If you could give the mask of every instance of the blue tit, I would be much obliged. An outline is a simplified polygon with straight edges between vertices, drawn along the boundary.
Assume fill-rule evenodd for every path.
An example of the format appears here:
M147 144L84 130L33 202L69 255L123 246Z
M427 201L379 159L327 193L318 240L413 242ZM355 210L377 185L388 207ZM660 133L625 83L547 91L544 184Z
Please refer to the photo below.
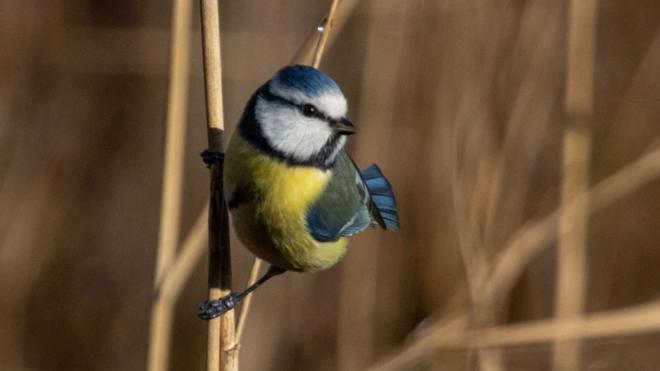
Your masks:
M271 264L271 268L254 286L214 303L207 302L205 313L199 316L211 318L233 307L245 295L274 275L287 271L312 272L328 268L338 262L346 252L349 237L375 224L390 231L399 228L398 214L391 186L375 163L360 172L344 148L348 136L355 133L356 129L346 117L348 101L335 81L319 70L308 66L296 65L283 68L253 94L247 104L239 124L230 141L224 161L224 182L225 198L232 217L234 228L241 242L255 255ZM216 315L211 308L216 307Z

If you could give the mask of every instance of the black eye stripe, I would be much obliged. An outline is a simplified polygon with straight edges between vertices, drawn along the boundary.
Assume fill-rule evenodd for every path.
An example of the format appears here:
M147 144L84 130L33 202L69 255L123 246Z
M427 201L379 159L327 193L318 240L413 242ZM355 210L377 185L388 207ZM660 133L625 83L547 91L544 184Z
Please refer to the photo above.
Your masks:
M275 102L284 105L292 106L297 108L300 112L304 114L304 106L307 104L297 104L287 99L272 93L266 89L263 89L260 94L262 98L270 102ZM311 116L324 121L331 123L337 121L327 116L315 107L313 106L315 109Z
M275 102L284 105L296 106L298 105L294 103L289 100L282 97L274 94L267 90L268 89L263 89L265 90L262 90L260 96L264 99L271 102Z
M330 122L332 120L331 119L327 117L327 116L317 109L315 107L315 111L308 117L314 117L324 121ZM305 110L304 105L299 105L298 107L300 111L304 114L305 114L304 110Z

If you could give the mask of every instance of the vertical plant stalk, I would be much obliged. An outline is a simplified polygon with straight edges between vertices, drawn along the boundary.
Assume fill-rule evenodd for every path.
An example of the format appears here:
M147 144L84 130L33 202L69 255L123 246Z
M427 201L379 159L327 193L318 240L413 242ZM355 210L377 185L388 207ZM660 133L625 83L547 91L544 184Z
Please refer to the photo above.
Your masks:
M593 91L595 43L596 0L571 0L568 16L568 40L566 89L565 108L568 120L563 139L562 166L563 177L561 187L561 205L567 205L573 199L587 190L589 185L589 169L592 142L590 129L593 106ZM560 318L582 316L585 305L587 262L587 244L588 200L579 208L562 208L559 217L559 235L557 279L555 300L555 316ZM578 340L555 342L553 362L553 370L574 371L580 370L580 344Z
M190 50L191 0L174 0L174 10L172 18L173 30L170 53L170 73L163 182L161 201L160 228L154 287L156 292L152 308L148 362L148 370L159 371L168 370L171 331L173 323L174 301L160 293L159 287L169 266L173 263L179 238L181 200L185 138L185 124L189 79Z
M323 55L327 44L331 28L333 27L339 0L332 0L332 2L327 16L323 25L323 31L316 47L316 48L312 65L315 68L319 68L321 61Z
M503 247L490 276L489 286L486 290L486 295L507 297L516 279L538 254L551 246L550 244L561 237L555 226L563 208L576 209L586 208L588 214L593 214L632 194L643 186L660 178L660 148L641 156L635 161L626 165L585 192L542 219L522 228L512 240ZM607 314L577 317L572 319L554 319L551 323L565 323L572 335L559 333L557 328L553 328L543 335L543 339L598 337L641 333L647 329L656 328L655 319L660 318L658 314L644 311L644 314L638 313L624 315L625 319L615 318L606 319ZM436 320L423 331L411 337L411 341L370 369L371 371L399 370L446 347L446 342L452 342L453 336L465 336L464 326L448 329L445 323ZM516 340L511 334L492 336L493 342L487 343L483 335L469 336L482 347L495 347L509 345L517 345L546 340L534 340L541 330L539 324L547 321L540 321L521 325L522 330L516 325L493 327L508 331L518 332L521 338ZM594 325L593 322L601 322L595 317L600 317L605 324ZM492 330L483 329L475 331L485 333ZM494 304L499 301L490 299Z
M223 152L222 134L224 130L223 113L220 26L219 0L200 0L202 27L202 39L206 95L208 150ZM210 170L209 247L208 300L214 300L231 293L231 258L229 240L228 214L224 199L222 182L223 168L222 164L213 164ZM234 371L238 369L235 335L235 316L233 310L208 322L207 371Z
M239 318L237 328L236 338L237 346L241 344L240 343L245 327L250 308L251 308L252 299L253 295L251 294L244 299L243 304ZM250 287L256 282L259 277L259 273L263 262L260 258L255 258L248 280L246 287Z

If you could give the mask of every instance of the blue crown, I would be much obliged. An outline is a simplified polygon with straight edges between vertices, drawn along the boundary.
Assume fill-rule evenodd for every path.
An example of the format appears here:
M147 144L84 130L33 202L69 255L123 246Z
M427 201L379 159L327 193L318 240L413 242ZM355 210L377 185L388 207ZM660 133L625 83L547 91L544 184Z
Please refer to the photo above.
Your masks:
M302 91L310 97L318 96L324 93L331 92L341 93L341 90L335 81L327 75L319 70L309 66L296 65L285 67L278 71L273 80L275 80L284 87Z

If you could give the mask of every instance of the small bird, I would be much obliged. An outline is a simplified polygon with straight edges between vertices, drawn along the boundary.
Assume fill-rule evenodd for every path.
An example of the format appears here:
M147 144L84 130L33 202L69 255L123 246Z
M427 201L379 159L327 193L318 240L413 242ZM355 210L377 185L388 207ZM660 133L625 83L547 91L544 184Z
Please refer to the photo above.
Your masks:
M245 290L217 300L204 302L200 307L200 317L207 319L216 317L231 309L244 297L271 277L286 271L313 272L331 267L340 260L347 250L348 238L375 224L387 230L398 230L399 223L395 200L390 184L374 163L361 172L344 149L347 136L356 133L354 125L346 118L347 101L337 83L324 73L313 67L294 65L279 70L273 78L257 89L248 102L238 126L230 141L224 161L224 185L225 197L238 238L256 256L270 263L271 267L256 283Z

